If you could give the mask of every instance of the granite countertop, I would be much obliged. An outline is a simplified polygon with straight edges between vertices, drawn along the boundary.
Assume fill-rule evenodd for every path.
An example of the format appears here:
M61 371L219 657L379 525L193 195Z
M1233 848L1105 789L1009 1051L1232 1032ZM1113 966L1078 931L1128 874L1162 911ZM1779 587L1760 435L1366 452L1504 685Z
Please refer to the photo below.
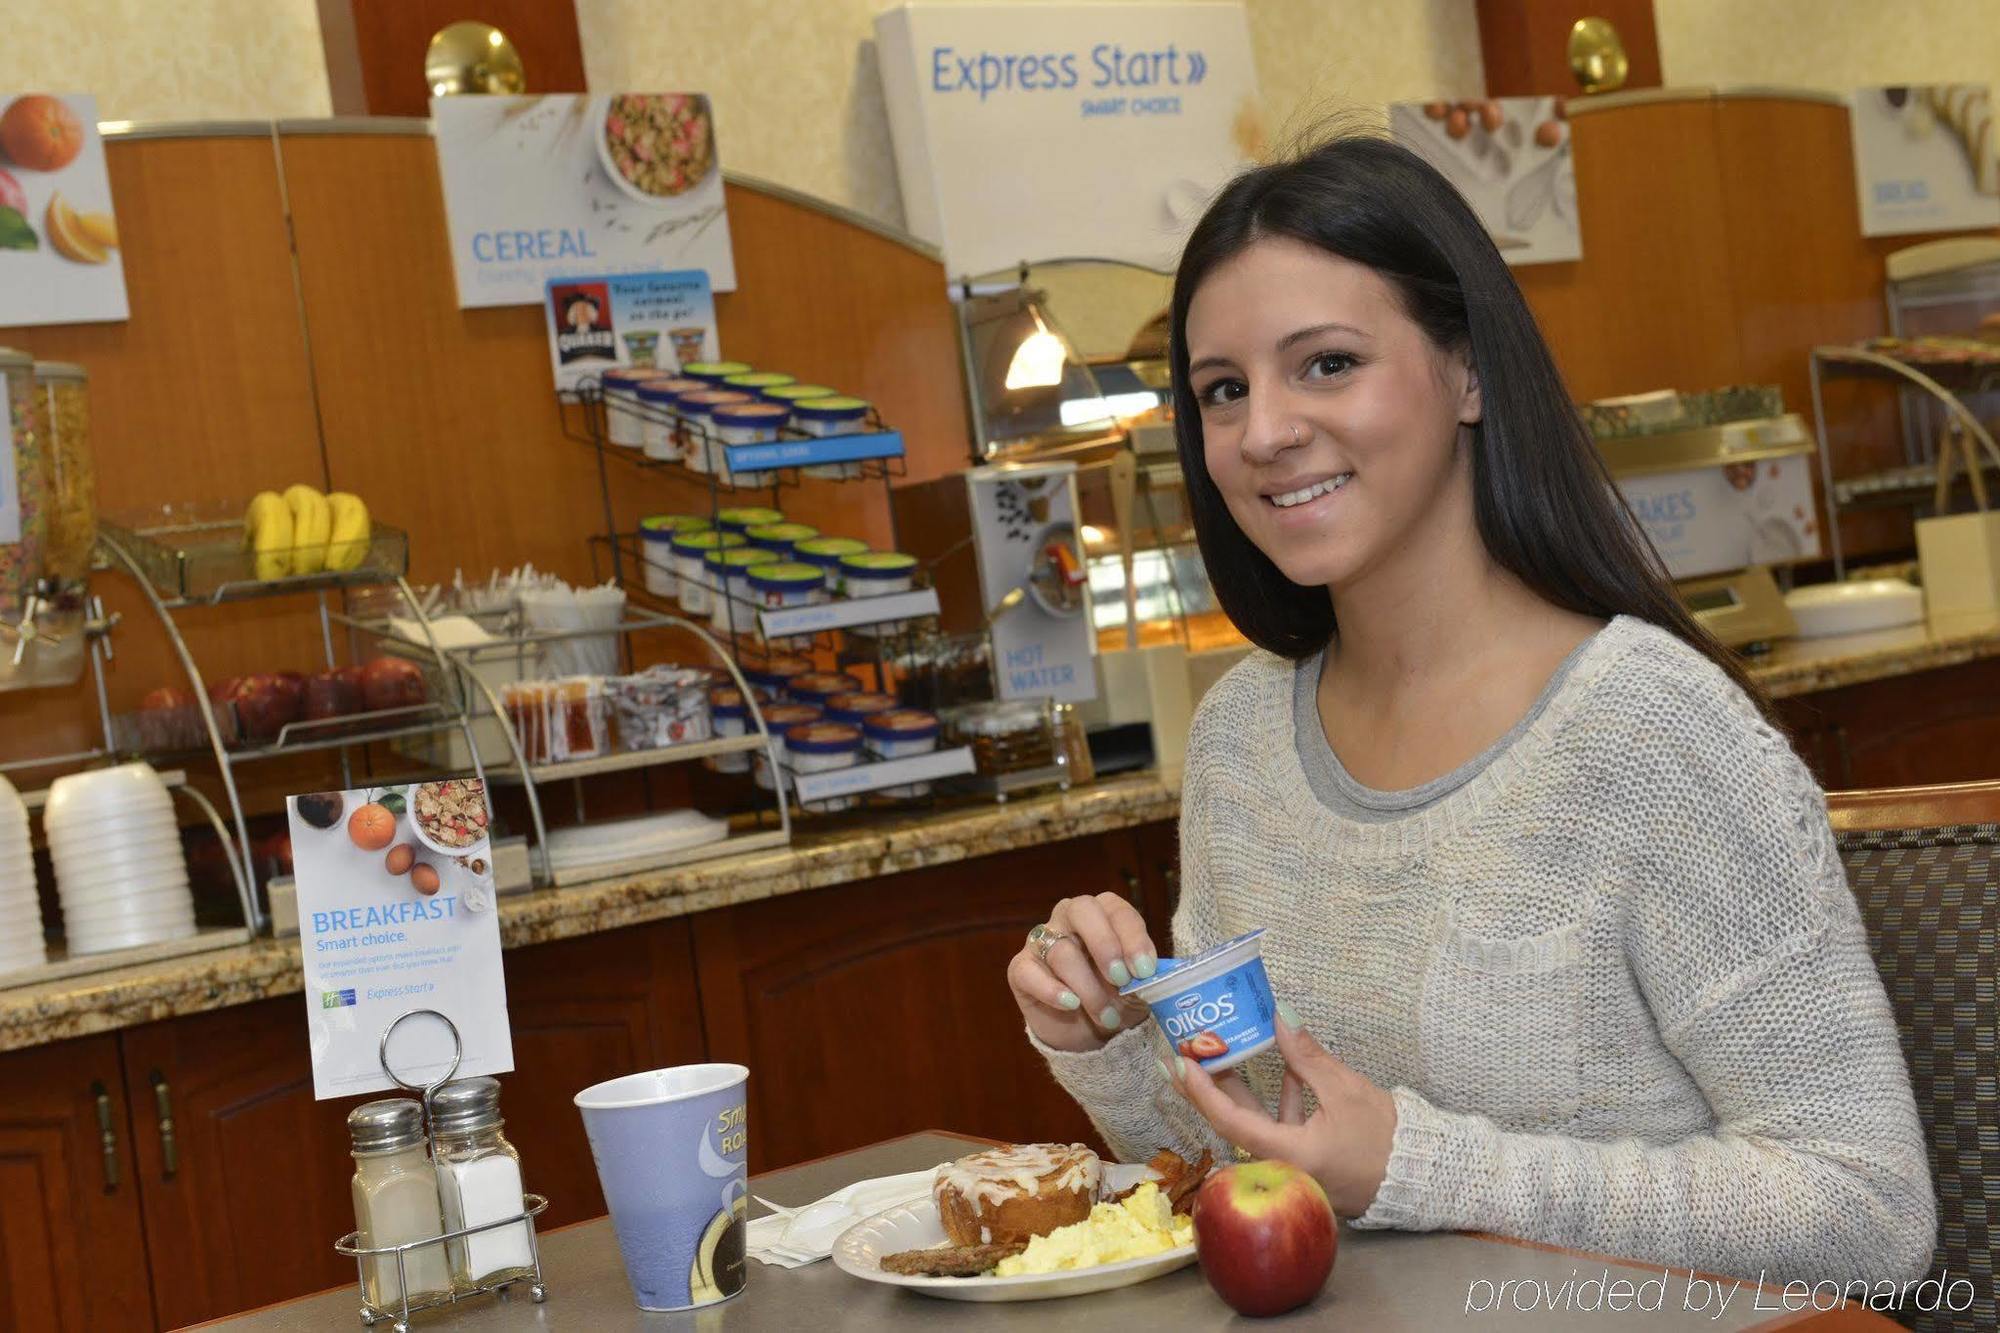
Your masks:
M1151 774L1110 779L1066 792L970 806L825 832L801 832L785 847L567 888L539 890L503 898L499 908L503 947L520 947L748 902L1172 819L1178 814L1178 797ZM0 991L0 1052L298 992L302 987L298 941L273 938L121 969Z
M1747 660L1748 672L1775 699L1841 688L2000 656L2000 617L1971 619L1948 627L1921 624L1851 635L1782 640L1768 653Z

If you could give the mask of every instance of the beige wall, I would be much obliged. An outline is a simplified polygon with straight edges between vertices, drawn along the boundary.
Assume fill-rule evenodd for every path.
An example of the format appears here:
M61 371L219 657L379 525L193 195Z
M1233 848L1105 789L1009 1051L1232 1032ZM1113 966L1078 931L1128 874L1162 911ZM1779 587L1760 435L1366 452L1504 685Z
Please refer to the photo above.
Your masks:
M593 87L697 87L715 95L727 164L899 223L901 211L873 47L873 17L894 0L576 0L587 71ZM0 88L95 92L105 119L174 120L326 115L330 106L315 0L0 0ZM1768 83L1840 90L1871 83L1992 79L2000 68L1998 0L1654 0L1666 80L1677 85ZM1246 0L1269 123L1276 134L1308 128L1324 113L1406 99L1477 94L1484 85L1472 0Z
M1773 84L1845 92L1857 86L1991 80L2000 75L2000 7L1991 0L1654 0L1665 81L1671 85Z
M885 0L576 0L587 74L592 88L697 88L713 95L725 165L838 202L899 225L902 214L873 44L873 16L894 4ZM1270 126L1277 132L1308 125L1323 110L1450 94L1472 95L1484 88L1472 0L1247 0L1254 48Z
M101 117L108 120L187 120L326 116L331 107L315 0L0 0L0 89L95 93Z

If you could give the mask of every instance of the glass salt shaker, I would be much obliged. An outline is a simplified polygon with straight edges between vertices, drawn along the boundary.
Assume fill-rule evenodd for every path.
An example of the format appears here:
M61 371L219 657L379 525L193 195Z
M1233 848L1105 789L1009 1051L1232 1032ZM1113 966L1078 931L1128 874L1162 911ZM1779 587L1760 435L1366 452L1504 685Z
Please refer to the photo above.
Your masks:
M352 1181L352 1196L360 1245L364 1248L386 1248L439 1237L442 1231L437 1174L427 1151L421 1103L407 1099L381 1099L358 1106L347 1116L356 1168ZM452 1288L442 1244L415 1247L402 1253L400 1273L396 1255L365 1256L361 1263L365 1302L379 1310L398 1310L406 1296L410 1305L446 1297Z
M431 1103L439 1197L447 1230L458 1230L518 1216L525 1210L520 1154L502 1134L499 1082L487 1076L450 1082L432 1094ZM452 1282L462 1292L532 1277L536 1263L528 1224L524 1221L448 1241Z

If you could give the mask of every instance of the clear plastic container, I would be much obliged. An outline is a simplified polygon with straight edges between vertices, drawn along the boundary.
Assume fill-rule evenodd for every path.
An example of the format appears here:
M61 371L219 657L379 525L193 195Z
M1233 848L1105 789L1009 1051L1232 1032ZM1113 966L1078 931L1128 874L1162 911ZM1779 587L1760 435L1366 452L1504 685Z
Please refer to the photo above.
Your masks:
M951 718L951 728L962 743L972 746L976 770L983 775L994 776L1050 767L1055 762L1055 742L1047 709L1041 704L1028 701L980 703L963 708Z
M682 610L692 618L709 614L713 604L712 587L705 563L708 555L719 550L739 548L747 545L747 539L742 534L716 530L702 530L678 534L670 542L674 560L677 594Z
M605 688L617 726L619 748L627 752L658 749L710 739L712 727L707 700L709 685L706 672L660 664L630 675L607 678Z
M34 429L49 469L48 527L44 560L44 576L65 581L83 580L88 572L97 533L96 479L90 432L87 371L78 364L38 361L34 367Z
M0 346L0 396L5 398L5 415L0 421L11 443L12 485L4 489L11 494L11 505L0 499L0 616L17 617L43 573L49 520L50 465L34 426L34 390L32 357Z

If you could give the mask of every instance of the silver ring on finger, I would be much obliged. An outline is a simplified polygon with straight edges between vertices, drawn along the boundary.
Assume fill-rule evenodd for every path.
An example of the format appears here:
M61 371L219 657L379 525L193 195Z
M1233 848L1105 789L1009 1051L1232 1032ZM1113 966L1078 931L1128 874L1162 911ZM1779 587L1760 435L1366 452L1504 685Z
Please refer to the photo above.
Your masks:
M1038 960L1046 965L1047 956L1056 943L1071 938L1066 932L1061 931L1046 923L1035 925L1028 933L1028 942L1035 950Z

